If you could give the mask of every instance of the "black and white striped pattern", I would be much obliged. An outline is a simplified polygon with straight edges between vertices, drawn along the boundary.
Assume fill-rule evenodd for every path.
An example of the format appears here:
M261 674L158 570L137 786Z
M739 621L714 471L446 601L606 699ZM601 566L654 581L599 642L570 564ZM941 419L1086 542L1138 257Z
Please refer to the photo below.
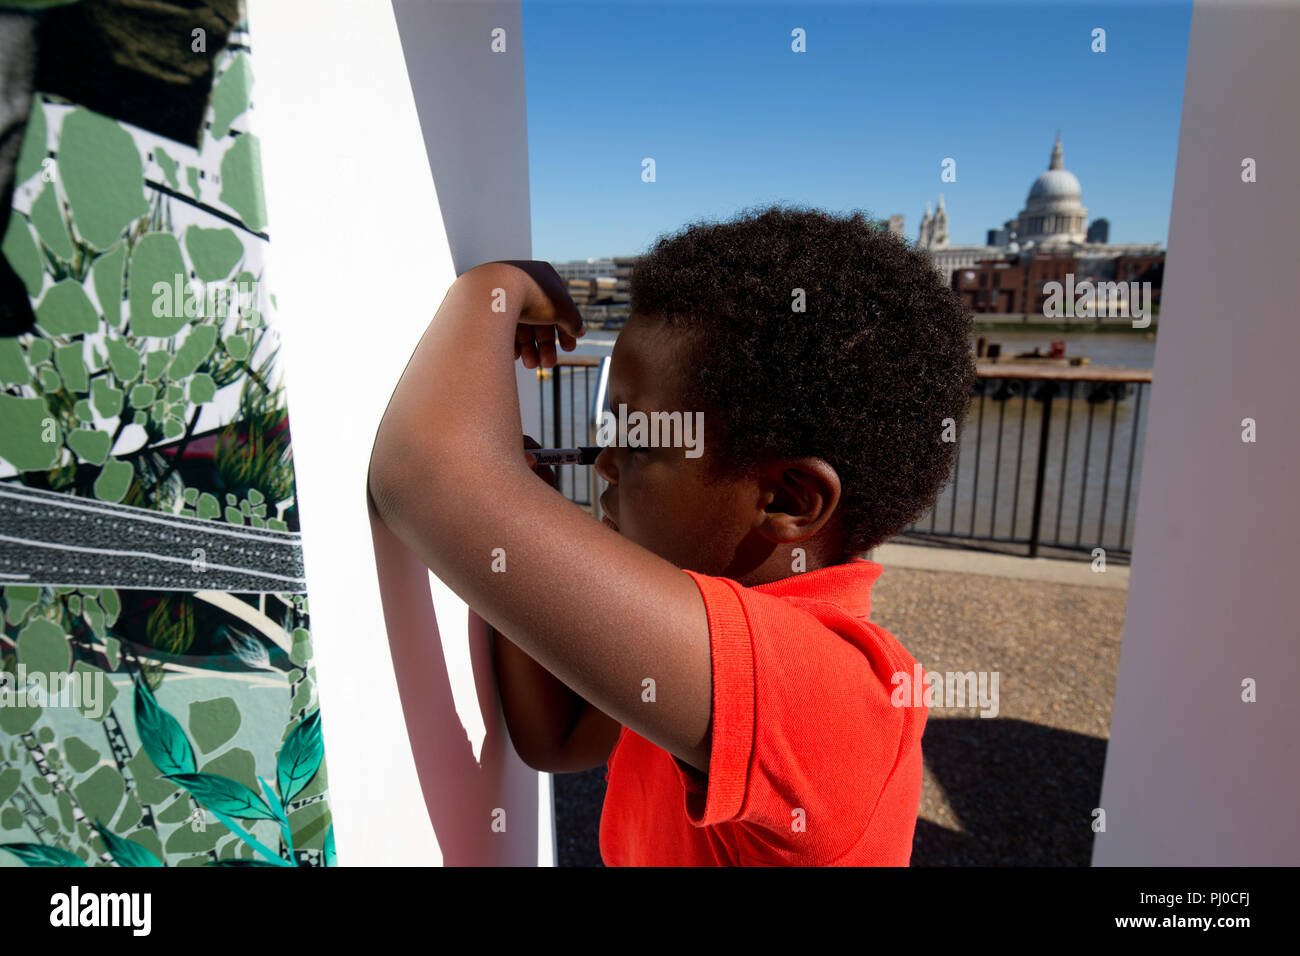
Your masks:
M0 584L98 587L183 591L216 590L241 593L306 593L299 533L234 526L223 521L187 517L12 485L0 485Z

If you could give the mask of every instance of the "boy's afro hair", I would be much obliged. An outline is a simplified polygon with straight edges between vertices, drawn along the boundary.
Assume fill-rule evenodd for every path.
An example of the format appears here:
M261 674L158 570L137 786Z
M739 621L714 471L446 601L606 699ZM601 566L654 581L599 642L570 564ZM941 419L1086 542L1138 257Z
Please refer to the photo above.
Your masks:
M682 331L691 357L683 371L686 407L706 412L713 461L719 473L746 473L763 458L818 456L834 467L842 484L843 555L856 555L882 544L932 508L949 476L959 442L943 440L946 420L951 419L958 438L977 381L970 347L971 317L954 292L943 284L929 255L882 229L860 211L841 217L812 209L781 205L745 210L727 223L699 221L661 238L635 263L630 280L630 312L657 318ZM805 311L796 311L798 289L803 291Z

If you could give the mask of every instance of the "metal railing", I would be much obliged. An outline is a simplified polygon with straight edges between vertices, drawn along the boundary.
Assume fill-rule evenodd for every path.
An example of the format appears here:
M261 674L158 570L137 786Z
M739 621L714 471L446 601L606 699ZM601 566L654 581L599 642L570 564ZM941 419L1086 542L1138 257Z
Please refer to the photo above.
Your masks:
M554 369L538 370L539 403L543 435L537 436L539 443L553 447L572 447L596 444L596 432L600 414L607 403L608 357L569 356L560 359ZM568 498L600 517L598 500L600 480L592 466L562 465L555 468L558 489Z
M1142 411L1152 379L1150 370L982 365L951 478L931 511L905 530L912 534L1025 545L1031 558L1043 547L1129 555L1145 428Z
M1142 412L1153 377L1149 370L1062 366L994 365L979 363L976 389L968 412L951 478L932 509L904 531L911 535L1026 546L1029 556L1037 556L1041 547L1090 552L1099 547L1114 555L1129 556L1145 428ZM539 382L543 427L542 443L562 447L594 443L598 417L606 405L608 358L566 357ZM599 480L593 467L558 466L556 483L563 494L598 515Z

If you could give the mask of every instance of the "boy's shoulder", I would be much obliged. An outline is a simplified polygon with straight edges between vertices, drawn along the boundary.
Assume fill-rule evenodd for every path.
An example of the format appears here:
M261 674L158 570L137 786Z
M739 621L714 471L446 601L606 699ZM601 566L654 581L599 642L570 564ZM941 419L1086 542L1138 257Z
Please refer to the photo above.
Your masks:
M873 588L885 569L878 563L856 557L848 562L798 574L777 581L748 587L729 581L737 605L745 616L746 631L755 636L763 632L785 634L792 643L804 638L803 653L814 654L820 649L830 652L850 648L865 654L886 681L899 670L910 673L916 660L903 644L889 631L870 619ZM712 578L702 582L701 576L693 575L700 586L712 623L727 618L727 595L719 585L728 579Z

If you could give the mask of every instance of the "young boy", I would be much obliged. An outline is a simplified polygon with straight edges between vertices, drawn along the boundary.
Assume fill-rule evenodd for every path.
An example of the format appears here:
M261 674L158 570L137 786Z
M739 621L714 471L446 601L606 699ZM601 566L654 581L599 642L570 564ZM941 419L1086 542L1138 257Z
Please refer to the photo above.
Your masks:
M609 764L601 827L601 854L607 865L907 865L919 803L924 709L892 704L898 674L913 675L914 660L895 638L868 620L870 587L883 568L859 557L929 510L946 480L974 383L969 316L924 256L856 213L847 217L776 206L724 223L700 223L660 241L633 268L630 317L613 350L609 397L614 410L704 416L703 453L628 432L602 452L595 467L608 482L601 523L539 481L519 443L519 408L510 352L529 368L554 366L557 346L570 351L586 329L556 272L544 263L513 261L480 265L457 278L412 357L379 428L369 478L371 507L422 560L496 630L495 658L508 730L521 757L536 769L560 773Z

